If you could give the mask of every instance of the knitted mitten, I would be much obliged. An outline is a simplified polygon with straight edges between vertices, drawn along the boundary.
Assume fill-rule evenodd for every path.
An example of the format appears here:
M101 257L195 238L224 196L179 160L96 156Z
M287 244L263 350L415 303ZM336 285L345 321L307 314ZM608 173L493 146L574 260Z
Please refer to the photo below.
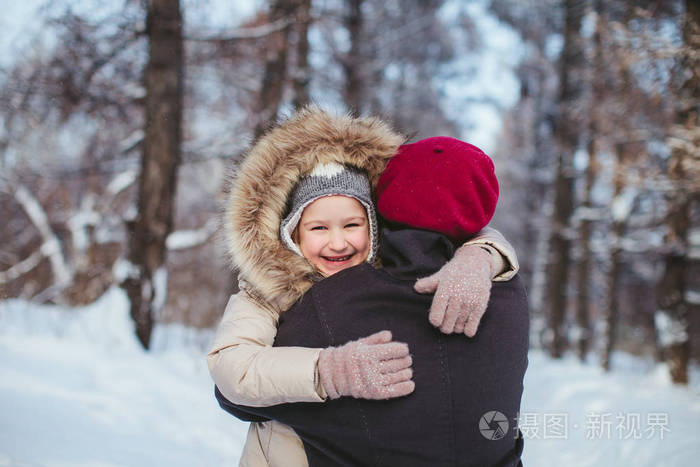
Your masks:
M437 272L430 276L420 279L415 283L414 288L418 293L431 293L436 291L430 310L429 317L430 323L439 328L444 334L457 333L463 333L470 337L474 336L489 301L492 279L496 262L488 251L477 245L464 245L457 250L453 258Z
M407 344L392 341L391 331L382 331L339 347L330 347L321 351L318 364L320 380L329 397L335 399L344 396L367 399L386 399L408 395L414 390L415 384L412 380L412 362Z

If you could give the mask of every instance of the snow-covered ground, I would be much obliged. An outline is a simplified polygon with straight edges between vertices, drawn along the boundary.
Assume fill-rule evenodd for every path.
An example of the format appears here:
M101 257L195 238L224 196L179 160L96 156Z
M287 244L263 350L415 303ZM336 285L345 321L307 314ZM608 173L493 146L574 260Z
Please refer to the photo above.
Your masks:
M700 452L698 433L700 426L700 372L697 367L692 368L691 384L686 389L671 385L666 366L625 354L615 353L612 363L614 372L606 375L597 364L580 365L574 357L557 361L549 358L541 352L531 351L525 381L525 391L521 408L520 427L526 439L523 461L525 466L635 466L678 466L697 465Z
M16 300L0 301L0 466L201 466L236 465L247 426L224 413L216 405L203 354L212 334L174 326L159 327L155 332L152 352L143 352L132 335L124 295L114 288L93 305L79 309L39 306ZM700 426L700 373L694 367L689 388L672 387L662 366L619 353L614 360L615 372L605 375L594 364L582 366L574 359L552 361L538 351L531 351L520 424L526 438L524 461L526 466L661 466L694 465L700 455L696 432Z
M65 466L202 466L235 465L248 427L219 409L213 395L213 388L202 352L210 336L177 326L156 329L151 353L144 352L132 334L125 298L120 290L113 289L91 306L80 309L61 309L57 307L41 307L14 300L0 302L0 465Z

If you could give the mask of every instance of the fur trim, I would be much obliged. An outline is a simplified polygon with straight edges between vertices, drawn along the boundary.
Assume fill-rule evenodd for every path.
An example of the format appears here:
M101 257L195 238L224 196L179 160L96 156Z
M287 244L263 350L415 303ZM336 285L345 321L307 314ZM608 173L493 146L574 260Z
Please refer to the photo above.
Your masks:
M226 206L225 219L228 249L235 267L259 296L280 313L286 310L310 288L316 275L315 268L306 260L285 247L279 237L280 224L285 212L288 197L300 177L308 173L319 163L333 162L355 166L366 171L374 191L378 179L388 161L405 141L404 137L390 129L384 122L375 118L355 118L330 114L315 106L310 106L297 113L262 137L246 155L233 182Z

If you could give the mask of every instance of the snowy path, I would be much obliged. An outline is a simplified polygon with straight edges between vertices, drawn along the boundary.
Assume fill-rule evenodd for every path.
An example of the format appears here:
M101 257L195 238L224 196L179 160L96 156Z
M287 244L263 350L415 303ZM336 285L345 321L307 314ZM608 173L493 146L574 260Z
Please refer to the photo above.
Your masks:
M74 310L40 307L13 300L0 303L0 466L203 466L236 465L247 427L217 408L202 351L209 336L178 327L159 329L154 338L154 352L142 352L131 333L123 295L113 290L92 306ZM582 366L572 359L552 361L534 350L530 355L521 423L526 436L524 463L528 466L658 466L693 465L700 455L697 439L700 417L700 375L695 368L690 388L671 387L662 368L630 356L616 355L616 372L606 376L594 365ZM641 439L634 439L637 418ZM623 415L623 423L617 422L618 413Z

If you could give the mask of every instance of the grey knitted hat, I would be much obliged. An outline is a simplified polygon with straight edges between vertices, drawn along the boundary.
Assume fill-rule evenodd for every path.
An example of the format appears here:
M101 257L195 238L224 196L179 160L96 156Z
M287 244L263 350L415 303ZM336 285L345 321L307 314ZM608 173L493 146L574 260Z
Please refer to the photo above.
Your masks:
M298 245L292 240L292 235L299 222L304 209L314 201L324 196L341 195L351 197L359 201L365 208L369 224L370 250L367 260L371 265L376 257L378 246L378 230L375 209L371 199L371 189L369 179L365 173L356 168L335 163L317 165L312 172L301 178L293 190L289 198L288 213L281 223L280 232L282 241L288 248L303 257Z

